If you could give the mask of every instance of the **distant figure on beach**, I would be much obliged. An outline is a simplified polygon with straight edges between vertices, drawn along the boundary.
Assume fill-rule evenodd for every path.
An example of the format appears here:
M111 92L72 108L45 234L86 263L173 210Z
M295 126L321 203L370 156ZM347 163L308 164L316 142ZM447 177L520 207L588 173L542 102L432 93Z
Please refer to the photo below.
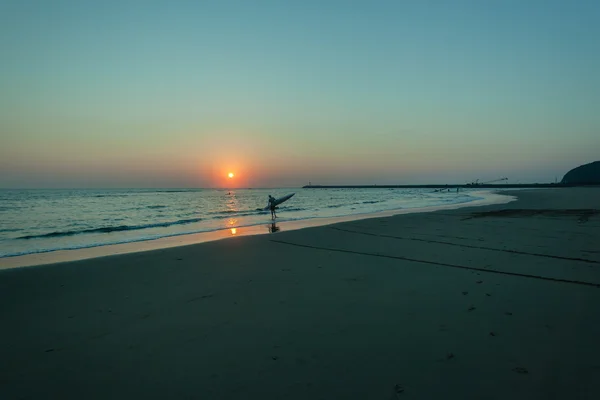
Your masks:
M272 219L275 219L277 216L276 217L275 206L276 208L275 203L276 199L269 195L268 204L269 204L269 208L271 212Z

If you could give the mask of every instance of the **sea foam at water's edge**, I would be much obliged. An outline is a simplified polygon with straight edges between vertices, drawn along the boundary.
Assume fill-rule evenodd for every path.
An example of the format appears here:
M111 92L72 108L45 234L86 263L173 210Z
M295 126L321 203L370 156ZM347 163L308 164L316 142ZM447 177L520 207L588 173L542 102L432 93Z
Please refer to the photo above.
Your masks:
M278 210L278 222L284 222L353 216L402 209L410 209L468 203L482 198L473 193L438 192L422 189L341 189L295 190L285 189L255 190L113 190L78 190L0 191L3 208L0 213L0 258L62 250L69 250L143 241L227 229L255 226L271 222L270 214L256 209L264 207L268 194L282 195L291 192L297 193L289 202L282 204Z

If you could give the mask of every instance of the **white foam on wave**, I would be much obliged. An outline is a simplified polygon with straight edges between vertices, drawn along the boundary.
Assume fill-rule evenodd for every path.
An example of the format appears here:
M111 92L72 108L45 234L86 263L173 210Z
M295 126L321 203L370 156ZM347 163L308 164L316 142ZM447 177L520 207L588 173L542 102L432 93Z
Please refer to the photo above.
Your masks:
M484 192L473 192L451 200L423 206L423 201L416 201L412 207L381 208L381 207L363 210L353 213L345 213L297 217L284 217L276 219L278 223L283 223L313 220L329 220L337 218L362 219L380 215L384 213L388 215L432 211L440 209L454 209L468 204L477 205L484 205L501 203L514 200L511 196L501 195L488 190ZM0 259L17 257L61 251L79 250L99 247L119 245L131 243L153 241L168 238L227 230L233 228L246 228L264 225L266 221L260 221L237 224L226 227L221 226L167 233L140 236L92 243L32 249L25 251L21 251L0 253ZM440 200L440 198L432 198L432 200ZM312 225L317 227L319 224Z

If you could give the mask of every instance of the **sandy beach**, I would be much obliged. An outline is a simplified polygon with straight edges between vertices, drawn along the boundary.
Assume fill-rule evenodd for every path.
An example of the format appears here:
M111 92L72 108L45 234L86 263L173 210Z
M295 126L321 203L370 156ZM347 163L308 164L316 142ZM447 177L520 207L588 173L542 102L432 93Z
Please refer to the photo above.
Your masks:
M591 399L600 398L600 187L511 191L519 200L506 204L376 218L258 236L236 237L219 241L42 266L0 270L0 399L132 399L136 398L227 399Z

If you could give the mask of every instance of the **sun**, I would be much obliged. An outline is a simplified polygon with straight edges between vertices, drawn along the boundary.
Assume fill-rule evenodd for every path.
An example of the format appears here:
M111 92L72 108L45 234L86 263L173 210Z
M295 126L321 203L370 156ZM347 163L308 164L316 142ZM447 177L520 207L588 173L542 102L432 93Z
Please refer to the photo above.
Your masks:
M228 176L230 179L234 177L234 173L230 172L229 171Z

